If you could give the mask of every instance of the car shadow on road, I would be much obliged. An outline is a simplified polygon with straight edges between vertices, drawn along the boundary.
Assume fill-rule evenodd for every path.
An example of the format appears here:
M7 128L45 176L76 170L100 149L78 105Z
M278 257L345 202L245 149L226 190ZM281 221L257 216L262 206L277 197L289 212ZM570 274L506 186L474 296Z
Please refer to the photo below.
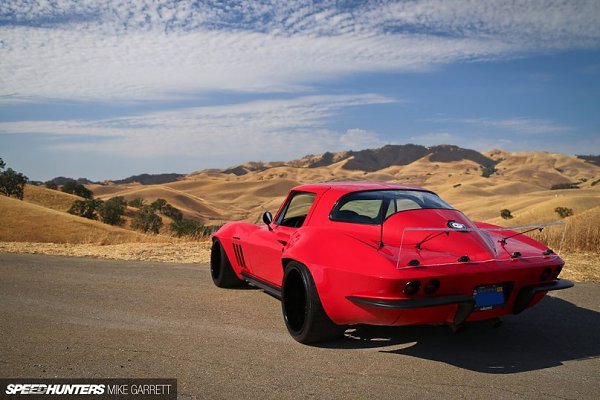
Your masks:
M383 353L404 355L447 363L457 367L475 371L496 374L507 374L542 369L561 365L566 361L596 358L600 356L600 313L580 307L561 299L547 296L539 305L516 316L506 317L502 326L494 330L488 322L469 323L461 333L454 334L445 326L388 327L360 326L347 330L345 338L322 346L330 348L352 349L386 347L379 350ZM399 349L387 349L397 345Z

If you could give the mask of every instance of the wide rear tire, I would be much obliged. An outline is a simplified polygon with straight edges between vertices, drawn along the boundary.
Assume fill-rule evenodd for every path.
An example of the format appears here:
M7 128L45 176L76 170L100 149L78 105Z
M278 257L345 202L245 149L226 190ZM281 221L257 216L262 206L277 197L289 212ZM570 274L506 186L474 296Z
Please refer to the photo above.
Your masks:
M300 343L308 344L336 339L342 337L346 327L334 324L323 309L314 281L310 272L305 266L297 262L293 261L286 265L282 288L282 310L287 329L292 337Z
M229 260L219 240L215 240L211 249L211 276L215 285L222 288L232 288L241 286L245 283L237 277Z

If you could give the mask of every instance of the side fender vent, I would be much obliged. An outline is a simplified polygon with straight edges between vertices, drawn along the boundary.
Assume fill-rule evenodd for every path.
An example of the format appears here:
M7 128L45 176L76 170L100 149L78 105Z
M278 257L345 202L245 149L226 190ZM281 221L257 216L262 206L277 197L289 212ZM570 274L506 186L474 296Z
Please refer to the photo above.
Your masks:
M244 257L242 247L240 244L234 243L233 246L236 259L238 265L244 268L247 268Z

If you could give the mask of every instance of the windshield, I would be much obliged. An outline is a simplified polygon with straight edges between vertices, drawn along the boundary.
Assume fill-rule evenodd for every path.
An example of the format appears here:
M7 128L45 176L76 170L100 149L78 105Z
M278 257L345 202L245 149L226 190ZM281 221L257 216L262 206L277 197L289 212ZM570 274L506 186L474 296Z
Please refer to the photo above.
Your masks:
M454 209L451 206L442 200L436 195L430 192L414 190L375 190L350 193L342 197L335 205L330 215L330 219L334 221L370 224L380 224L385 219L399 212L418 209Z

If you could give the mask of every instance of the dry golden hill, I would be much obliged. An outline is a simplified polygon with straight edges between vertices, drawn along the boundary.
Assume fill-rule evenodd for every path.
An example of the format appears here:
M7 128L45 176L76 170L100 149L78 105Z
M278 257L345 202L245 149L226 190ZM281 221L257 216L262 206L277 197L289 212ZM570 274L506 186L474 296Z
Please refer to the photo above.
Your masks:
M75 200L80 200L81 198L77 196L56 190L52 190L41 186L37 186L29 184L25 186L24 195L24 200L28 202L52 209L65 212L69 210Z
M207 224L217 224L230 220L243 219L256 222L264 209L275 211L291 187L302 183L319 182L335 180L368 180L400 182L423 186L434 190L456 207L462 210L475 219L492 220L498 217L501 209L508 208L517 216L533 213L544 220L557 218L552 207L570 207L579 213L600 204L600 185L591 186L593 182L600 179L600 167L572 156L537 152L510 153L496 150L486 153L485 159L494 160L497 172L487 178L482 176L481 159L474 154L467 153L470 158L451 161L439 161L439 159L452 159L463 153L456 151L428 154L406 165L393 165L374 171L350 170L346 168L347 163L358 156L349 152L343 153L343 157L333 154L327 157L331 163L325 166L313 167L325 156L309 156L297 162L281 163L248 163L243 165L244 173L240 175L230 172L213 170L196 172L177 181L160 185L99 185L89 186L96 195L104 199L118 195L128 198L141 197L149 201L161 197L184 212L186 217L195 219ZM556 183L579 183L581 189L565 190L549 190ZM541 202L546 205L545 214L541 216Z
M135 232L79 217L60 211L17 199L0 196L0 238L1 242L37 242L115 244L133 242L141 242L160 239L146 236Z

